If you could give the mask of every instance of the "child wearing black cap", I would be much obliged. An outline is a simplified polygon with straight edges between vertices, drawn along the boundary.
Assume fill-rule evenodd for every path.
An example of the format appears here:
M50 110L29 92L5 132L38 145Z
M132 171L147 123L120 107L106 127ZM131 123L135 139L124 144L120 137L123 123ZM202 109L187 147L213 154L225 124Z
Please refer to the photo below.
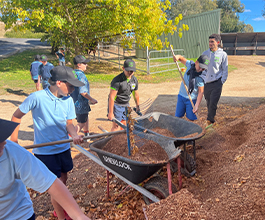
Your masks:
M204 86L204 82L202 78L199 76L201 75L203 70L207 70L209 59L206 55L202 55L197 59L195 63L192 61L187 59L180 55L175 55L173 58L175 62L179 61L187 67L187 69L183 77L185 83L188 88L188 94L183 81L181 84L178 96L178 100L177 102L175 116L178 117L183 117L186 112L186 116L189 120L193 121L197 119L197 116L194 114L197 112L203 96ZM189 96L190 96L194 104L194 108L193 108L189 98Z
M78 219L89 220L89 218L84 215L78 206L68 189L54 174L50 172L44 164L25 149L12 141L6 140L12 133L14 129L18 126L18 123L1 119L0 120L0 169L1 173L0 184L0 213L1 219L24 219L33 220L35 219L35 215L30 197L27 191L26 186L42 193L46 191L66 210L72 219ZM65 216L60 216L60 219L64 219Z
M132 59L128 59L124 61L123 72L117 76L112 80L110 90L108 102L108 119L111 120L115 117L116 119L120 121L124 124L126 124L125 107L130 105L129 104L130 99L132 93L136 104L136 112L140 112L139 104L139 100L138 83L137 79L134 75L135 70L136 72L136 67L135 63ZM111 131L115 131L119 129L119 127L114 121L113 124Z
M28 96L14 113L12 119L15 122L20 123L23 116L30 111L32 112L34 131L34 144L45 143L67 139L69 134L71 135L75 144L81 144L83 140L82 136L78 135L73 124L72 120L76 118L75 109L73 101L69 94L73 92L75 86L78 87L84 85L83 83L78 80L75 76L74 70L72 68L64 66L55 66L50 72L52 77L49 79L50 87L33 93ZM66 185L67 178L67 174L73 167L70 149L70 143L67 143L32 149L34 154L39 159ZM64 213L62 208L54 201L53 197L51 197L53 205L58 216ZM18 135L19 125L11 136L11 140L18 143Z

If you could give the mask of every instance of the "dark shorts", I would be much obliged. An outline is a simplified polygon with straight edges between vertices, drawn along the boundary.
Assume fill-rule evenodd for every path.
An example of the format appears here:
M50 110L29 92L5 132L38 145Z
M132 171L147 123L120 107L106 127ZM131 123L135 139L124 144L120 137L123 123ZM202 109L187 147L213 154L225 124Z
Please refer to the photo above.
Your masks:
M67 150L61 153L52 155L41 155L33 154L44 163L51 172L52 172L59 178L61 177L61 173L66 173L72 170L73 168L73 163L70 149Z
M88 118L88 113L84 114L76 114L77 117L76 118L78 123L83 123L87 122Z
M35 220L35 213L33 213L33 215L27 220Z

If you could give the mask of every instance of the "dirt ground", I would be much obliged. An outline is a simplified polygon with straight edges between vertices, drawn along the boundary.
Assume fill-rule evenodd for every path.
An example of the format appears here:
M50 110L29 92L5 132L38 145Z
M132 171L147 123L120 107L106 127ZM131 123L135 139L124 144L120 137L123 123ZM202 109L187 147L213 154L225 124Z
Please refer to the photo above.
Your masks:
M191 178L183 177L183 189L168 198L176 202L170 202L174 210L175 216L163 214L163 219L265 219L264 198L264 148L264 131L265 99L264 84L265 56L229 56L229 63L239 68L230 73L227 81L224 85L216 116L217 124L209 129L204 137L196 141L197 163L197 174ZM153 217L158 214L151 212L156 209L160 213L168 207L167 200L162 200L159 205L153 204L147 207L144 204L141 194L133 189L126 187L124 182L113 176L110 185L110 198L106 199L106 177L104 169L73 148L74 164L74 169L69 175L68 186L80 206L92 219L147 219L160 219ZM156 111L174 115L180 81L160 84L140 84L139 89L141 102L145 102L148 98L152 98L153 102L148 111ZM91 95L98 100L98 104L92 107L90 117L90 132L102 133L98 126L102 126L105 130L110 130L112 124L106 120L108 88L91 88ZM51 219L52 207L49 201L49 196L45 193L41 195L35 192L31 192L35 211L39 219ZM6 119L10 119L14 111L25 98L24 95L6 95L0 97L1 106L0 117ZM19 135L19 143L23 146L33 144L33 130L31 113L23 118ZM207 112L204 99L200 106L199 117L203 123ZM173 175L173 183L178 185L177 175ZM146 211L144 215L143 206Z

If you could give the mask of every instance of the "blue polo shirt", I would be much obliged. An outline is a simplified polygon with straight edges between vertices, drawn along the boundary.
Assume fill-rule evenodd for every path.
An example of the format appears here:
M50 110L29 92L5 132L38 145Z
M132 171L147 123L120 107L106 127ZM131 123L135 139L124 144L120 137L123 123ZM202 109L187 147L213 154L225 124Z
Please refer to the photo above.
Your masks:
M30 68L31 75L33 80L38 80L38 69L39 67L42 63L39 61L35 61L31 63L31 67Z
M39 67L38 72L39 76L40 75L42 79L43 90L44 89L50 85L48 82L49 78L51 77L50 70L54 68L53 64L52 64L48 62L47 61L46 65L41 64Z
M90 105L89 104L89 100L82 96L81 93L85 93L90 94L90 88L89 83L86 76L85 76L84 72L78 69L75 69L75 73L79 81L83 82L86 85L79 87L75 87L75 89L73 93L71 95L73 98L75 105L76 114L86 114L91 111Z
M26 114L30 111L32 112L33 123L34 129L34 144L46 143L60 140L69 139L68 133L66 129L67 120L76 118L75 109L74 105L73 100L70 96L59 98L53 95L48 87L46 89L32 93L29 95L19 107L20 111ZM63 144L55 145L33 149L33 153L44 155L51 155L60 153L65 151L70 148L70 143L65 143Z
M195 83L193 92L190 95L192 99L192 100L196 100L198 95L198 87L203 87L204 85L204 80L200 77L196 77L195 79ZM187 59L186 64L187 69L183 77L186 85L189 86L189 77L190 77L187 73L191 67L191 63L189 59L188 61ZM183 82L182 82L180 87L179 94L180 95L185 98L189 99L189 97L185 88Z
M11 141L7 140L5 147L3 151L3 154L0 158L0 202L1 206L0 211L0 219L10 220L19 219L28 219L32 216L34 212L31 199L27 191L26 186L35 190L42 193L49 189L56 179L56 176L48 170L48 168L38 159L25 149L17 144Z

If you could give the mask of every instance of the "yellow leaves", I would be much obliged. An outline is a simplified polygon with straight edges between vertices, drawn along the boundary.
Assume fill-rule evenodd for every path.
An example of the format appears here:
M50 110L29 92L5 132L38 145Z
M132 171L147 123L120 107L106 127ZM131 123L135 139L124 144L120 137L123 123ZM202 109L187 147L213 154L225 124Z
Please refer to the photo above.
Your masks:
M236 162L240 162L244 159L245 155L243 154L244 155L239 155L235 157L234 161Z
M178 20L182 20L183 18L182 14L179 14L178 18L180 19Z
M175 19L175 25L178 25L179 21L179 18L177 16Z
M183 35L181 31L179 34L178 34L180 38L182 38L182 34Z

